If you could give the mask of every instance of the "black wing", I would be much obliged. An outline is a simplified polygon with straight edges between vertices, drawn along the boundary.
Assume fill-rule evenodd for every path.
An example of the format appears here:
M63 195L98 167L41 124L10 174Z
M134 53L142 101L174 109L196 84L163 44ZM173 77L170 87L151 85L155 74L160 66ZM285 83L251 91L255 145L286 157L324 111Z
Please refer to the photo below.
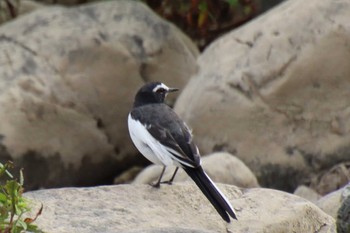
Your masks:
M131 113L131 116L140 120L146 127L149 133L155 138L163 145L168 148L168 150L181 165L192 167L198 167L200 164L200 158L197 146L194 144L191 132L189 128L186 125L177 115L171 108L164 104L154 104L156 105L149 104L151 105L146 105L135 108Z

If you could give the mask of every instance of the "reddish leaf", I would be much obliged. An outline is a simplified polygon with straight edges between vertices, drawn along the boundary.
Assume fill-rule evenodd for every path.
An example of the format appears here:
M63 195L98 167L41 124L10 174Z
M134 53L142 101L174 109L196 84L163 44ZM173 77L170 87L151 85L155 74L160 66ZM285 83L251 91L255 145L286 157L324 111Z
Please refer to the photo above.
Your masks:
M32 223L33 222L37 219L37 217L41 215L43 208L43 204L41 204L41 206L38 212L37 212L35 217L33 218L25 218L24 222L28 224Z

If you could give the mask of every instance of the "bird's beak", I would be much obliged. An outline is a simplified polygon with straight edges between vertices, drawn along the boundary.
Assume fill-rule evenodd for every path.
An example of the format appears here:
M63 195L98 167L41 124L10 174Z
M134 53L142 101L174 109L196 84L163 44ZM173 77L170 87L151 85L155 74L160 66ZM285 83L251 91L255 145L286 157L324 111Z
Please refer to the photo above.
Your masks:
M175 92L179 90L178 88L170 88L169 87L168 92Z

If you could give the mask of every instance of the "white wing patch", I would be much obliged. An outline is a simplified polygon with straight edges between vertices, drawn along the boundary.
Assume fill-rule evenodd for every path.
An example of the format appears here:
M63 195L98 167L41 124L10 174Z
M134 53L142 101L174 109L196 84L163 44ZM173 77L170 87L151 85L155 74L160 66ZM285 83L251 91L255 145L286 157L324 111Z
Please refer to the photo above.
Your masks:
M147 159L156 164L168 166L170 165L181 166L182 163L190 167L194 167L190 164L186 163L182 161L181 162L171 153L173 153L181 157L181 155L176 151L170 148L163 145L157 140L147 131L146 126L142 125L139 121L133 119L129 113L128 120L129 133L133 142L136 147Z

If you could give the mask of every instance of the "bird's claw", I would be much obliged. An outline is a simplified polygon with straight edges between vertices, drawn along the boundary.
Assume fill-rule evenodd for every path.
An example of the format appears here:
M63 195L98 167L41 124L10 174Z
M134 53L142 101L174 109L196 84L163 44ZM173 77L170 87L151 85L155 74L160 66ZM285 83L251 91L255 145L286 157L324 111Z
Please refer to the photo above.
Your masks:
M160 188L160 182L156 182L154 183L153 181L152 183L148 184L154 188Z
M161 184L165 184L172 185L173 183L173 181L169 180L170 181L165 181L161 182Z

